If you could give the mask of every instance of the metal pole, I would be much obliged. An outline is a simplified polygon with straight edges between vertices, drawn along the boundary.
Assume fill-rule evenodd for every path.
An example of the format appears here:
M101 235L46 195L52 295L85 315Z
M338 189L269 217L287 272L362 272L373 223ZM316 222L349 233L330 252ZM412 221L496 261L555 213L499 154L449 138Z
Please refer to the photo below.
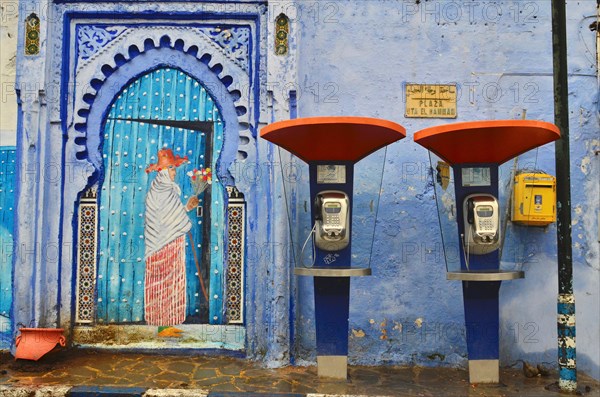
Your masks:
M572 249L571 226L570 169L568 83L566 17L565 0L552 0L552 33L554 84L554 102L555 124L561 129L561 138L555 144L556 177L557 185L557 243L558 265L558 314L557 319L558 343L559 385L560 391L571 392L576 391L577 385L575 331L575 301L573 293Z

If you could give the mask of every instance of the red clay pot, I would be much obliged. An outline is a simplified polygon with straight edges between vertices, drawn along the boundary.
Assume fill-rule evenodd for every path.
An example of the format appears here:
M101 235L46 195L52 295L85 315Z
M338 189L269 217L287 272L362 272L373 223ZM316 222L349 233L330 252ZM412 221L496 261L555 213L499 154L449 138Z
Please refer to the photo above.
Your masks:
M58 344L64 347L66 340L63 334L64 329L48 328L19 328L20 334L16 339L16 348L15 359L19 359L19 358L36 361L54 348Z

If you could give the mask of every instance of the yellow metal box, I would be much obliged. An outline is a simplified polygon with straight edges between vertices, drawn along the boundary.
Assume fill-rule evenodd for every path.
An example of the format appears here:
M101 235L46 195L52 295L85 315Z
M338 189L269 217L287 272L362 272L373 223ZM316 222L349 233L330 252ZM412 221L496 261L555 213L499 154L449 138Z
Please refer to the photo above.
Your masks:
M524 172L516 175L515 179L512 202L511 221L519 224L537 226L545 226L556 221L556 178L551 175L543 173L532 173Z

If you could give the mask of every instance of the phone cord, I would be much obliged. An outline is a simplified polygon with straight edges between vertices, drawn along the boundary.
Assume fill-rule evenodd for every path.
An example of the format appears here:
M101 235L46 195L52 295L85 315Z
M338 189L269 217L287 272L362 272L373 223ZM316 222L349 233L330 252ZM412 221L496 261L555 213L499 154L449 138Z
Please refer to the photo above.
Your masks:
M467 271L470 271L469 264L469 246L468 242L466 245L465 241L465 237L464 234L465 233L461 234L463 250L463 254ZM471 226L469 226L469 236L472 233Z
M304 265L303 256L304 251L306 247L306 245L311 237L315 233L316 229L316 223L315 223L304 243L301 250L300 257L301 266L303 267L313 267L315 262L315 256L316 252L315 248L314 237L312 247L313 248L312 263L310 266L306 266Z
M466 262L467 270L470 271L469 263L470 259L470 248L471 244L468 243L467 246L467 260ZM467 241L474 241L473 234L473 226L471 225L469 225L469 236Z

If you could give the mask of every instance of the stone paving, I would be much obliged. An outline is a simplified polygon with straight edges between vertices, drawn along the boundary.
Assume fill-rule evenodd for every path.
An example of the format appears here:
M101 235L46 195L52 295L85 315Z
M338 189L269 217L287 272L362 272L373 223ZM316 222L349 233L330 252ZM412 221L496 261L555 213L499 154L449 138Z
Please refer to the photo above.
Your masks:
M98 352L83 350L72 350L50 353L37 362L16 360L6 353L0 353L0 395L10 395L7 390L25 389L46 386L127 386L151 389L178 389L191 391L197 389L214 392L251 392L275 395L282 393L341 395L394 396L558 396L556 392L546 389L558 379L555 373L547 377L526 378L520 369L507 368L501 369L501 385L469 385L467 371L462 369L382 366L375 367L349 366L349 381L340 381L317 378L315 366L268 369L261 367L259 363L237 358L217 356L145 354L132 353ZM600 383L580 373L579 388L584 395L600 396ZM186 395L201 395L192 393Z

